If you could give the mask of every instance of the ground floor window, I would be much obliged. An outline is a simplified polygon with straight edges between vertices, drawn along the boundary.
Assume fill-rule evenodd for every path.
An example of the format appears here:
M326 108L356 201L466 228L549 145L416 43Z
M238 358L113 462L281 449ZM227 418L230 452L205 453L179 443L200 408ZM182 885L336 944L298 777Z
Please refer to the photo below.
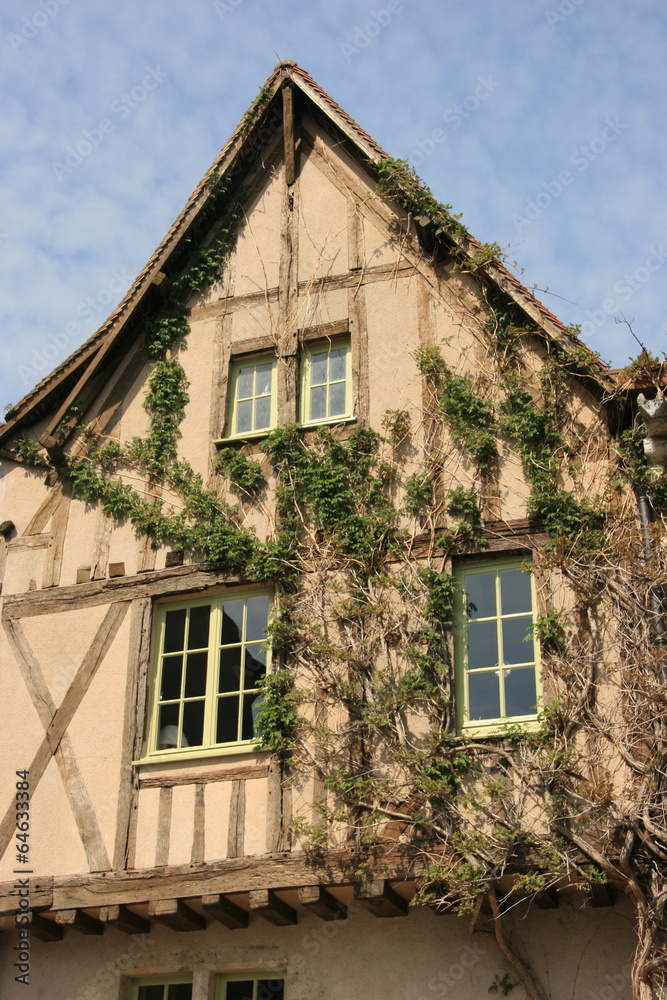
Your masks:
M192 976L163 977L150 977L135 981L132 985L130 992L130 1000L192 1000Z
M264 974L256 976L250 976L246 974L225 976L220 979L216 996L216 1000L284 1000L284 979L268 977Z

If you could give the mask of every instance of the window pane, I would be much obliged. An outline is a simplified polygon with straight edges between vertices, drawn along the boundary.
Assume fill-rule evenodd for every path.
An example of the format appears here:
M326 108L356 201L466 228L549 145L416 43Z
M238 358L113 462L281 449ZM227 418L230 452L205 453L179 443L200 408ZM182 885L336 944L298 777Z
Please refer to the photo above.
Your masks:
M492 617L496 615L496 598L495 591L496 577L495 573L468 575L465 582L467 597L467 616L471 619Z
M181 688L182 666L183 659L182 655L168 656L163 659L160 698L161 701L177 699L181 697Z
M254 430L258 430L270 427L271 411L271 396L264 396L255 400L255 411Z
M531 582L529 573L518 570L509 570L500 572L502 615L531 612L532 606Z
M271 363L263 363L257 365L256 370L257 374L256 381L255 394L258 396L265 394L269 394L271 391L272 369L273 367Z
M322 386L311 389L310 398L310 410L309 419L314 420L323 419L326 415L326 387Z
M247 612L246 637L247 641L263 639L265 635L265 629L268 621L269 603L269 599L268 595L262 595L256 597L248 598L247 603Z
M284 994L284 980L280 979L274 980L259 980L257 986L257 1000L283 1000Z
M242 367L239 372L237 384L237 398L240 400L249 398L253 396L255 366Z
M179 609L181 610L167 611L165 618L165 631L163 652L181 651L184 647L184 634L186 615L186 609Z
M345 382L330 384L329 409L329 416L333 416L344 415L346 411L346 386Z
M254 726L253 707L253 703L257 696L253 694L248 694L243 696L243 712L241 740L249 740L253 738L255 734ZM260 706L258 705L257 710L258 713Z
M140 986L137 994L138 1000L164 1000L164 993L165 987L162 985L150 985L146 986Z
M537 698L536 693L535 672L533 667L521 669L513 669L505 672L505 689L506 715L512 716L534 715L537 711L536 702Z
M216 742L221 743L236 742L238 739L238 713L239 697L223 697L218 700L218 712L216 732Z
M241 677L241 646L236 647L220 649L220 666L218 688L219 693L238 691L240 689Z
M328 352L323 352L311 355L311 385L324 385L327 381L327 364Z
M503 652L503 663L508 664L533 662L534 653L530 630L532 623L532 616L524 616L520 618L502 620ZM527 637L529 641L524 641Z
M333 382L341 380L345 380L346 374L346 362L347 348L340 348L330 351L330 359L329 380Z
M159 712L158 733L158 749L163 750L177 748L179 741L179 714L180 708L179 704L162 705Z
M496 671L468 675L469 691L469 717L471 721L490 719L496 719L500 717L499 681Z
M169 986L168 993L168 1000L191 1000L192 996L192 984L173 984Z
M262 650L261 645L257 644L246 647L245 653L245 663L244 688L248 689L256 686L258 681L266 672L266 652Z
M237 408L236 433L242 433L252 431L252 410L253 406L252 399L237 403Z
M185 698L205 695L206 689L206 680L208 656L206 652L190 653L187 658L185 694Z
M468 662L468 669L471 670L498 665L497 632L496 621L469 624L467 628Z
M183 736L181 742L183 746L201 746L203 742L204 704L204 700L190 702L185 702L183 710Z
M226 983L226 1000L253 1000L254 980L230 982Z
M240 642L242 638L243 614L245 603L242 599L235 601L226 601L223 606L223 619L221 644L224 645Z
M188 635L188 649L204 649L208 647L209 637L210 605L193 607L190 611L190 615Z

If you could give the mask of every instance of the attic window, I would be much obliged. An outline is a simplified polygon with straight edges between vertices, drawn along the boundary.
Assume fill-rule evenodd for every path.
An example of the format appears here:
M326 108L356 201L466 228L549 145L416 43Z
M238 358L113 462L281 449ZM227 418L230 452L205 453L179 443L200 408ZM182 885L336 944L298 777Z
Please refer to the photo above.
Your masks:
M254 436L262 434L276 426L277 414L276 387L276 376L277 360L275 356L266 355L234 362L232 367L229 411L225 436L229 438Z
M348 419L352 416L352 390L350 338L336 338L319 344L309 345L304 348L301 371L301 422L305 425L312 425L335 422Z

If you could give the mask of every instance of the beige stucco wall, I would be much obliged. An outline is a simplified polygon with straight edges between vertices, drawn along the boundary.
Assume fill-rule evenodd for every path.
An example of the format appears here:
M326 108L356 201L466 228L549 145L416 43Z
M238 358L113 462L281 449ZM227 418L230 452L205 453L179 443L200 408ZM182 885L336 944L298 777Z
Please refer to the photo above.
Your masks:
M43 944L33 938L30 990L13 983L11 950L6 947L0 955L0 992L9 1000L29 995L30 1000L118 1000L126 995L121 990L134 976L188 972L196 967L217 973L245 971L274 973L286 979L286 1000L348 1000L359 997L377 997L386 1000L480 1000L487 997L490 985L509 973L512 984L518 982L492 937L468 934L468 918L434 914L426 908L413 908L407 917L379 919L356 907L347 921L324 922L301 911L296 926L274 927L259 917L251 916L249 928L231 932L214 923L204 932L177 933L155 924L149 935L130 937L107 928L101 938L86 938L70 930L63 941ZM632 950L632 921L624 905L602 910L578 909L577 901L553 911L518 912L512 922L511 940L518 953L529 956L533 968L552 1000L596 1000L599 996L630 1000L628 968ZM526 992L517 984L510 996L524 1000ZM213 996L203 989L194 1000L212 1000ZM338 893L349 898L349 890Z

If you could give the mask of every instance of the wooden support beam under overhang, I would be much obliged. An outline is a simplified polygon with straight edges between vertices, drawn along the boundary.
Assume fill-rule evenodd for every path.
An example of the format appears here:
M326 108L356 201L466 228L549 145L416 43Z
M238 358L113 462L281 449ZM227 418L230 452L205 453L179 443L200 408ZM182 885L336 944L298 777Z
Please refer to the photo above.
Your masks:
M557 890L553 887L549 887L537 893L534 898L537 906L542 909L556 909L559 905L559 896Z
M256 913L272 923L281 926L297 924L297 913L291 906L281 899L270 889L251 890L249 895L250 909L252 913Z
M349 915L346 905L331 894L322 885L304 886L298 890L299 904L306 909L322 919L327 921L345 919Z
M149 920L135 913L126 906L121 904L117 905L103 906L100 909L100 920L103 924L107 924L127 934L149 933L151 925Z
M231 930L244 928L248 926L249 914L222 894L210 894L202 897L201 905L206 915L211 917Z
M173 930L186 932L202 930L206 929L206 921L204 917L194 911L181 900L182 899L171 899L157 900L149 904L149 917L154 918Z
M372 879L355 886L354 890L355 900L375 916L381 918L407 915L409 903L397 893L385 879Z
M609 907L614 905L614 900L613 891L607 883L591 883L587 890L588 897L590 904L593 908Z
M38 913L32 912L29 928L32 936L44 942L58 941L62 940L64 932L63 927L53 920L46 919Z
M56 923L62 927L67 927L75 930L85 935L101 935L104 930L104 926L101 921L93 917L79 909L65 909L56 912Z

